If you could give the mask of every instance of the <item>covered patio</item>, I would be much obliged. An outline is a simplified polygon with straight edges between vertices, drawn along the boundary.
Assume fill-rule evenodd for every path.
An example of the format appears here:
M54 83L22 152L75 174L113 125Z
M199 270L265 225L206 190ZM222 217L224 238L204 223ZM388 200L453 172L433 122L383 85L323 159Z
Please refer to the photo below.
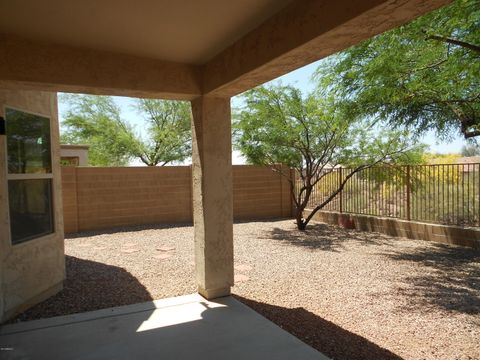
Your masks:
M230 97L399 25L446 4L450 0L384 0L348 1L289 0L183 1L92 2L51 0L45 1L23 0L0 3L0 120L7 130L0 133L0 321L4 321L61 290L65 276L58 123L56 92L68 92L184 100L191 101L193 146L192 163L196 286L201 298L195 295L194 305L178 305L183 299L166 300L158 305L142 305L121 315L90 320L91 314L80 315L81 321L60 319L47 320L38 329L34 323L2 328L1 346L10 341L35 359L51 348L35 348L36 344L43 346L56 338L57 331L65 326L74 328L82 340L62 330L64 351L72 351L76 357L100 357L101 351L123 351L122 337L149 346L136 348L156 357L164 338L188 339L183 346L172 345L168 350L178 358L190 357L183 350L199 356L193 339L200 339L204 354L218 359L226 352L232 357L236 348L243 357L264 354L299 352L285 358L314 358L311 350L228 297L234 284L232 212L231 120ZM42 148L41 170L25 171L25 153L10 156L16 147L9 144L9 126L28 115L42 124L36 131L44 131L31 147ZM44 191L45 204L22 207L15 203L16 191L22 199L35 191ZM105 346L92 337L97 326L100 331L117 333L118 338ZM175 325L182 320L177 306L192 308L195 316L183 321L193 326ZM222 336L232 320L240 324L229 340ZM39 230L30 229L32 212L39 220ZM252 336L268 340L265 348L255 345ZM205 336L218 342L213 347L201 341ZM256 334L248 325L248 318L259 325ZM144 320L153 330L139 332ZM44 187L29 188L34 181L41 181ZM168 301L178 304L173 307L161 307ZM13 351L10 356L23 356Z

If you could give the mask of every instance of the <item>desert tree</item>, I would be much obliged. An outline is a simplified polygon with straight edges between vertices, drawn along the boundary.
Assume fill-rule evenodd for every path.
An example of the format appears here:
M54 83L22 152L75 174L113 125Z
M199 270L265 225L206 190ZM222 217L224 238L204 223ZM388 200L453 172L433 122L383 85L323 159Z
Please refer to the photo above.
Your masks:
M414 146L407 133L398 130L394 131L372 127L367 121L352 117L338 104L331 98L322 98L315 92L304 97L299 90L291 86L273 85L256 88L248 92L243 96L244 104L234 112L235 146L243 154L249 163L260 165L268 165L286 177L290 183L290 192L296 211L296 225L299 230L304 230L316 212L322 209L338 195L352 176L362 170L383 163L405 162L417 155L422 146ZM315 187L322 179L340 166L349 167L349 171L325 199L316 205L308 216L304 217L304 211ZM293 179L277 164L283 164L295 170L300 182L300 188L296 187Z
M336 97L347 101L351 108L359 115L385 122L392 127L409 127L418 134L434 129L438 137L447 139L458 133L467 138L473 138L480 135L480 2L476 0L454 0L452 4L421 17L412 22L367 40L323 61L316 71L316 78L322 91L326 88L334 92Z
M191 155L191 112L189 102L149 99L135 99L133 107L146 125L143 135L128 121L122 117L121 109L112 97L104 96L64 94L60 99L68 107L62 125L62 141L75 144L85 143L90 145L89 161L92 165L101 166L116 166L127 165L131 160L136 159L149 166L165 165L174 162L181 162Z

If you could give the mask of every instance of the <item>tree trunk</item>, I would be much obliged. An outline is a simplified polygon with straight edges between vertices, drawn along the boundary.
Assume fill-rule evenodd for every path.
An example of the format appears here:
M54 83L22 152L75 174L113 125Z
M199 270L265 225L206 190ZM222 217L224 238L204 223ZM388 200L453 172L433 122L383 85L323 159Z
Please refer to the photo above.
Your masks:
M362 165L356 168L347 175L342 181L336 190L331 193L328 198L314 208L312 210L310 214L305 218L303 218L303 212L307 205L309 199L312 192L312 185L305 194L305 198L303 202L298 202L296 206L296 218L297 230L304 231L310 221L317 212L322 209L336 197L343 189L350 178L356 173L362 170L373 166L379 162L377 162L369 165Z
M299 221L297 221L297 229L301 231L305 231L306 229L307 223L302 219Z
M303 209L296 207L296 222L297 228L298 230L303 231L306 229L307 223L306 223L304 218L303 217Z

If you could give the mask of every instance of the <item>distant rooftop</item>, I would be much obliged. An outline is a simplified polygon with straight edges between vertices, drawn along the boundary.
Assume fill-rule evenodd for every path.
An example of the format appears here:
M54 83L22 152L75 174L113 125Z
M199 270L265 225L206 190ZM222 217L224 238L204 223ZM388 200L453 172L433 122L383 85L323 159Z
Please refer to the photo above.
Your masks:
M88 150L90 146L91 145L81 144L62 144L60 145L61 149L84 149Z
M461 157L456 160L457 163L461 164L465 164L480 163L480 156L472 156L468 157Z

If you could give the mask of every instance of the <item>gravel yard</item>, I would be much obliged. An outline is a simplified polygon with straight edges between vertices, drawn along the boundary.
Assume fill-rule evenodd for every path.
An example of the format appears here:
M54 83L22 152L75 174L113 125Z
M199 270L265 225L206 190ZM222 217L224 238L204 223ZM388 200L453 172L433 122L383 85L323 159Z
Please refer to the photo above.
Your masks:
M292 220L235 223L235 297L328 356L339 359L480 359L480 252L470 249L392 237L375 233L364 233L321 224L314 224L304 233L298 233ZM67 282L62 292L19 316L16 321L66 314L186 294L195 292L193 253L193 230L190 226L120 228L106 233L85 233L66 239Z

